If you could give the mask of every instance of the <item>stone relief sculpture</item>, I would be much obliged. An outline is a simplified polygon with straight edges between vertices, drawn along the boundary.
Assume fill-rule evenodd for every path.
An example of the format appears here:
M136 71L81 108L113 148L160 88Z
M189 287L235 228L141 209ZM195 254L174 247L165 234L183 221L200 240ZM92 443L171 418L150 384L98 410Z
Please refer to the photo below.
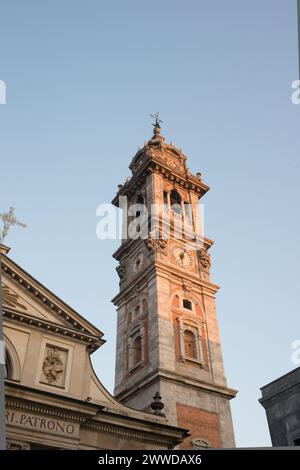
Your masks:
M210 443L206 440L202 438L196 437L191 441L192 445L192 449L207 449L211 447Z
M42 369L45 377L48 384L54 385L58 385L59 380L61 376L64 371L64 364L60 352L57 348L53 347L46 347L46 356L43 362Z
M116 270L120 279L119 284L121 287L126 281L126 269L124 264L122 262L120 265L116 267Z
M149 234L147 239L145 241L145 245L149 253L157 251L165 255L167 254L166 251L168 240L164 238L157 238L159 239L153 238L151 234Z
M205 249L201 249L199 253L199 257L200 271L204 279L208 279L210 275L210 271L211 263L210 256Z

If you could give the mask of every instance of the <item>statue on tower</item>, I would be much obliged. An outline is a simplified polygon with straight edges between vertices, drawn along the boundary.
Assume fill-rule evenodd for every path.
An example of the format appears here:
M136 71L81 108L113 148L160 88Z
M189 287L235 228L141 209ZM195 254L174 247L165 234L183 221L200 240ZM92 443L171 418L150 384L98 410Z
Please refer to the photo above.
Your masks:
M153 128L161 128L160 123L163 123L163 121L159 119L159 112L158 112L154 114L150 114L150 115L154 120L155 118L155 122L151 124L155 127Z

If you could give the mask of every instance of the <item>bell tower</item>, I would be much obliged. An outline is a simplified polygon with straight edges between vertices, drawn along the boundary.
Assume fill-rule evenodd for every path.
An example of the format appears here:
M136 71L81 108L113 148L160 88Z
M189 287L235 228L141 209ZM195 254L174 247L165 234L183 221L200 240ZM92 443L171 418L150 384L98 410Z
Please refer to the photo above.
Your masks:
M210 257L209 250L213 242L202 235L202 223L198 202L210 188L202 180L200 173L192 174L186 166L186 156L172 144L167 144L161 134L160 121L156 117L153 136L135 155L129 167L133 174L123 185L119 185L118 192L112 202L115 206L123 208L123 240L114 257L119 263L117 270L120 280L120 291L113 301L117 308L117 327L115 395L120 401L136 409L151 411L150 404L158 391L165 405L164 412L170 424L189 429L191 435L182 443L181 448L234 447L234 435L229 400L236 396L236 391L228 387L225 377L215 305L215 295L219 288L210 279Z

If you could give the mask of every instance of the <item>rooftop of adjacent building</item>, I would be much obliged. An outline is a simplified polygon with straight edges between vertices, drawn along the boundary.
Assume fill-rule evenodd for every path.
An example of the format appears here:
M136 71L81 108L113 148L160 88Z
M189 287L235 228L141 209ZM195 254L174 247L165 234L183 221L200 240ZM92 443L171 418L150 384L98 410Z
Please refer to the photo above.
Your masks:
M297 385L300 385L300 367L298 367L276 379L268 384L265 385L260 389L262 393L262 400L267 399L278 394L293 388Z

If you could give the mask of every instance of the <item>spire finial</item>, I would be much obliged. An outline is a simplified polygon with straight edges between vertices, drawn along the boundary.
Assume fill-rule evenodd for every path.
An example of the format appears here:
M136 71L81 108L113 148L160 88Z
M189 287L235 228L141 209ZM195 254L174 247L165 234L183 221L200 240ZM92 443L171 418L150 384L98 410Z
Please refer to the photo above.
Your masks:
M14 225L18 225L24 228L28 227L27 226L19 221L17 219L14 214L15 209L12 207L10 207L8 212L1 214L0 215L0 219L2 220L3 224L2 230L0 233L0 243L2 244L8 233L11 226Z

